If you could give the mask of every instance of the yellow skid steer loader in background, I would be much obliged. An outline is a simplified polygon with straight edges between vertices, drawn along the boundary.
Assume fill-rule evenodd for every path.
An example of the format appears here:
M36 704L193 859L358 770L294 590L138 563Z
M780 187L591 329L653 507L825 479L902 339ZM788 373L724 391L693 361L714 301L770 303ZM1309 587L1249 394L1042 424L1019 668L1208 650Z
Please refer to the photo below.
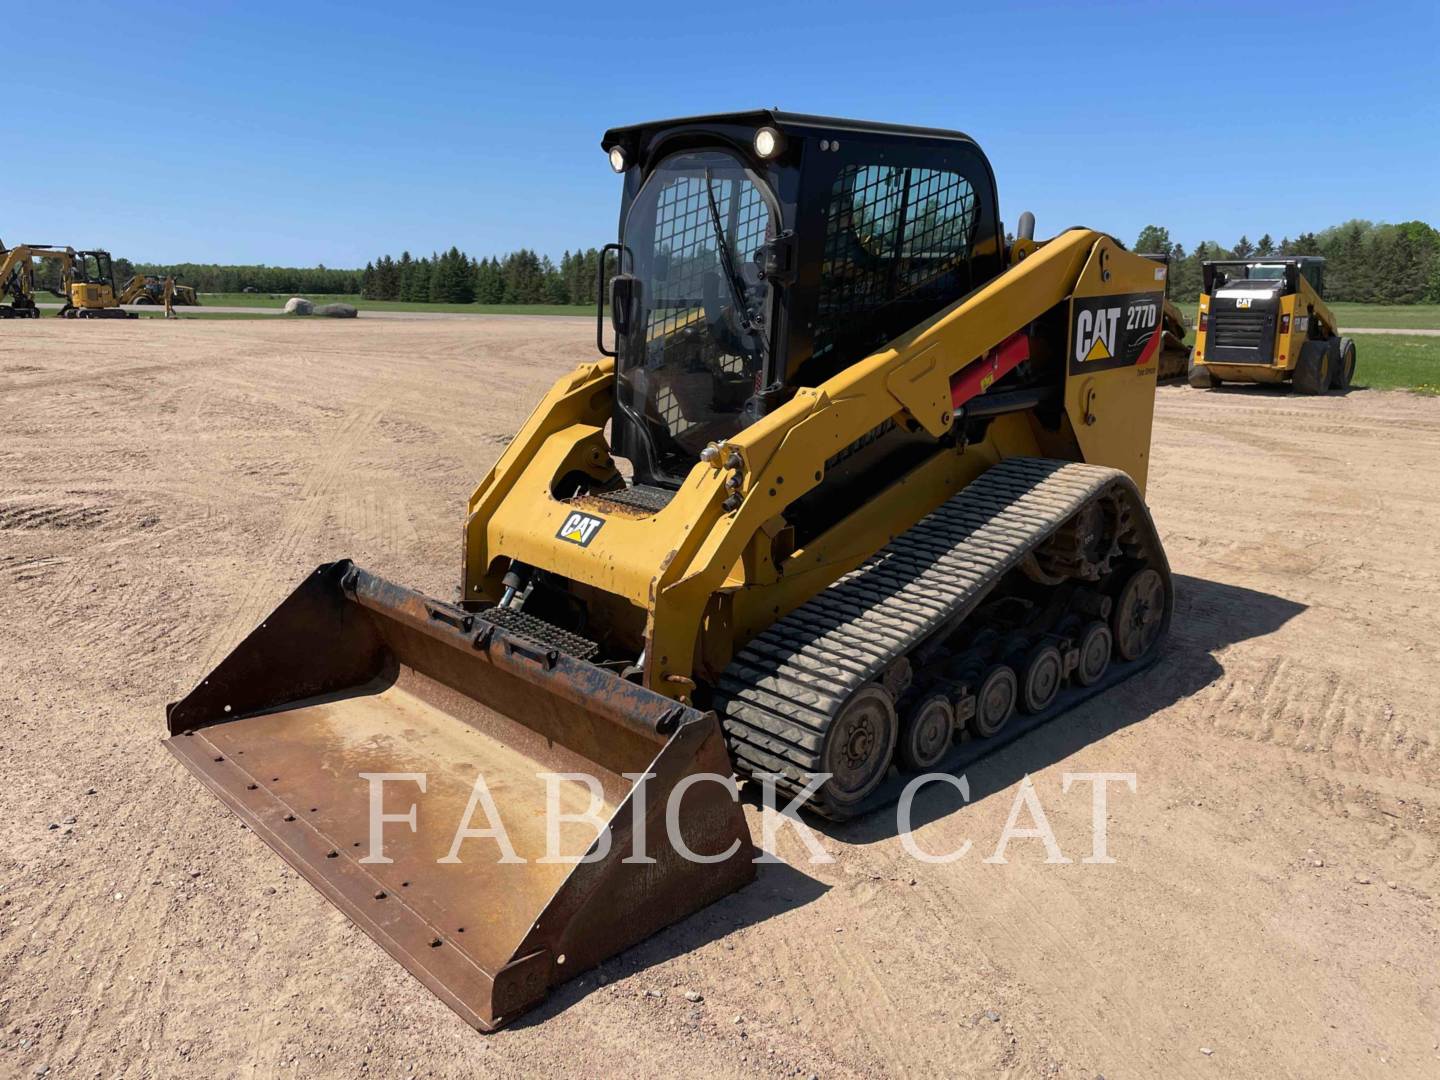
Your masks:
M1200 389L1214 389L1225 383L1290 383L1296 392L1311 395L1349 391L1356 367L1356 348L1352 339L1341 335L1336 317L1324 299L1324 258L1309 256L1269 256L1204 262L1195 348L1189 371L1189 384Z
M609 317L597 310L597 357L558 380L469 499L459 602L431 599L343 561L322 565L168 715L169 747L284 858L474 1026L489 1031L538 1003L550 988L750 881L755 853L731 777L770 786L817 816L840 821L887 806L916 772L958 769L1154 661L1173 609L1170 571L1143 499L1162 324L1164 276L1104 234L1079 227L1038 242L1027 214L1007 248L993 173L978 145L955 132L764 111L648 123L607 132L601 146L624 183Z

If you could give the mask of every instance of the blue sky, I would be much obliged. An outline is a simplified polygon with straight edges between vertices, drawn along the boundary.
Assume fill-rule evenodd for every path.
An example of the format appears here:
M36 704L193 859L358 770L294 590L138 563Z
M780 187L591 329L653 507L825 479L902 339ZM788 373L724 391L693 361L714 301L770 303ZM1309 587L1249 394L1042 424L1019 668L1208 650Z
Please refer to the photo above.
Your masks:
M614 238L619 187L597 144L606 127L660 117L774 105L790 110L958 128L974 135L994 162L1005 220L1032 209L1041 235L1083 223L1131 240L1145 223L1166 224L1181 243L1313 230L1352 217L1440 220L1440 3L1079 3L728 3L326 4L194 3L161 6L156 24L142 26L134 4L19 5L4 18L8 88L0 152L8 189L0 199L0 239L105 247L136 260L355 266L380 253L458 246L478 255L531 246L549 254Z

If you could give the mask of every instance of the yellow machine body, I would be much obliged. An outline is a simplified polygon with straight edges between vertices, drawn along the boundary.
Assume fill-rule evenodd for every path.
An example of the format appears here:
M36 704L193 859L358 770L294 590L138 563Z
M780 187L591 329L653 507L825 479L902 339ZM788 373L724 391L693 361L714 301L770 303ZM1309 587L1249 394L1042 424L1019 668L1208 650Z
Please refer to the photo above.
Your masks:
M34 261L38 259L59 263L61 281L67 284L72 278L76 255L72 248L57 248L47 245L21 245L9 250L0 243L0 300L8 296L11 303L0 305L0 318L36 318L41 314L34 300L35 287Z
M168 308L173 305L192 306L200 305L194 287L178 284L173 276L135 274L121 289L117 299L118 304L164 305Z
M429 598L341 560L321 565L167 715L168 747L267 843L474 1026L491 1031L537 1003L548 989L753 879L755 856L733 776L768 784L815 814L841 821L895 800L902 773L958 767L1139 670L1156 656L1174 605L1167 563L1143 501L1164 314L1165 268L1086 228L1036 242L1028 216L1008 247L989 162L962 133L761 111L612 129L601 145L626 186L608 316L597 310L597 356L556 380L468 500L458 603ZM415 782L411 826L392 828L383 865L364 855L379 773ZM456 819L475 814L477 773L515 835L516 861L477 839L456 859ZM569 828L561 854L595 856L571 867L544 856L549 808L585 806L587 776L598 830ZM623 857L642 836L653 861Z
M1191 348L1186 343L1188 328L1185 317L1181 309L1167 297L1164 302L1163 329L1164 333L1159 364L1159 379L1164 380L1183 378L1188 372Z
M116 287L112 259L108 252L98 249L74 251L66 283L66 302L59 313L60 317L88 319L103 318L137 318L134 314L123 309L119 292Z
M1192 385L1208 387L1223 383L1294 384L1304 392L1323 392L1348 386L1355 367L1354 344L1341 337L1337 320L1323 297L1323 260L1318 258L1252 257L1247 260L1228 260L1204 263L1204 286L1199 302L1195 344L1190 371Z
M118 307L120 303L112 285L106 283L84 282L72 282L69 288L69 301L74 308L92 310L112 309Z
M801 389L790 402L725 443L713 462L696 465L672 501L656 514L619 512L594 500L556 497L556 481L578 467L603 481L615 472L603 430L613 410L614 364L608 360L581 366L555 383L471 497L465 530L464 599L498 600L502 576L512 559L549 570L603 594L617 622L626 621L645 650L645 685L667 696L685 700L698 678L715 677L744 641L830 584L998 461L1008 457L1042 456L1114 466L1128 473L1143 492L1147 471L1160 331L1142 362L1112 367L1110 355L1066 359L1074 368L1065 378L1063 423L1058 432L1047 432L1025 412L998 417L983 442L942 454L895 480L892 488L777 564L777 552L785 552L785 507L823 481L827 459L888 419L941 437L953 424L951 380L1058 304L1113 297L1117 320L1133 318L1122 298L1147 295L1152 329L1164 298L1155 263L1125 251L1104 234L1077 228L1043 244L981 289L818 387ZM731 453L740 455L743 503L734 513L723 510L732 471L721 466ZM562 531L577 511L604 521L584 547ZM1050 347L1074 351L1073 339Z

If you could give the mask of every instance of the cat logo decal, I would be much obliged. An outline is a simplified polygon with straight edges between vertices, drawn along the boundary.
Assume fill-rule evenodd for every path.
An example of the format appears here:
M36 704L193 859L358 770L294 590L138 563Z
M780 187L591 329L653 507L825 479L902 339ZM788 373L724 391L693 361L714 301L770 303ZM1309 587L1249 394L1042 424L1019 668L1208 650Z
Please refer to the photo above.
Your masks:
M566 519L557 533L557 538L576 544L582 547L587 547L604 524L605 519L580 512L573 512Z

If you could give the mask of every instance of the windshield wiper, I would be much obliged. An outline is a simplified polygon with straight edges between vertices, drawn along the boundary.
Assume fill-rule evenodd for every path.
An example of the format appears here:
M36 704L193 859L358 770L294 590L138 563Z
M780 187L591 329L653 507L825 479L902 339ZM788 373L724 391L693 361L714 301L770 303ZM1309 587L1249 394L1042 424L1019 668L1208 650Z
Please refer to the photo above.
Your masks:
M726 239L713 189L713 170L706 168L705 173L707 201L713 230L718 245L722 271L741 317L741 329L756 342L763 361L768 361L768 342L763 331L753 320L750 308L748 291L734 264L733 253Z

